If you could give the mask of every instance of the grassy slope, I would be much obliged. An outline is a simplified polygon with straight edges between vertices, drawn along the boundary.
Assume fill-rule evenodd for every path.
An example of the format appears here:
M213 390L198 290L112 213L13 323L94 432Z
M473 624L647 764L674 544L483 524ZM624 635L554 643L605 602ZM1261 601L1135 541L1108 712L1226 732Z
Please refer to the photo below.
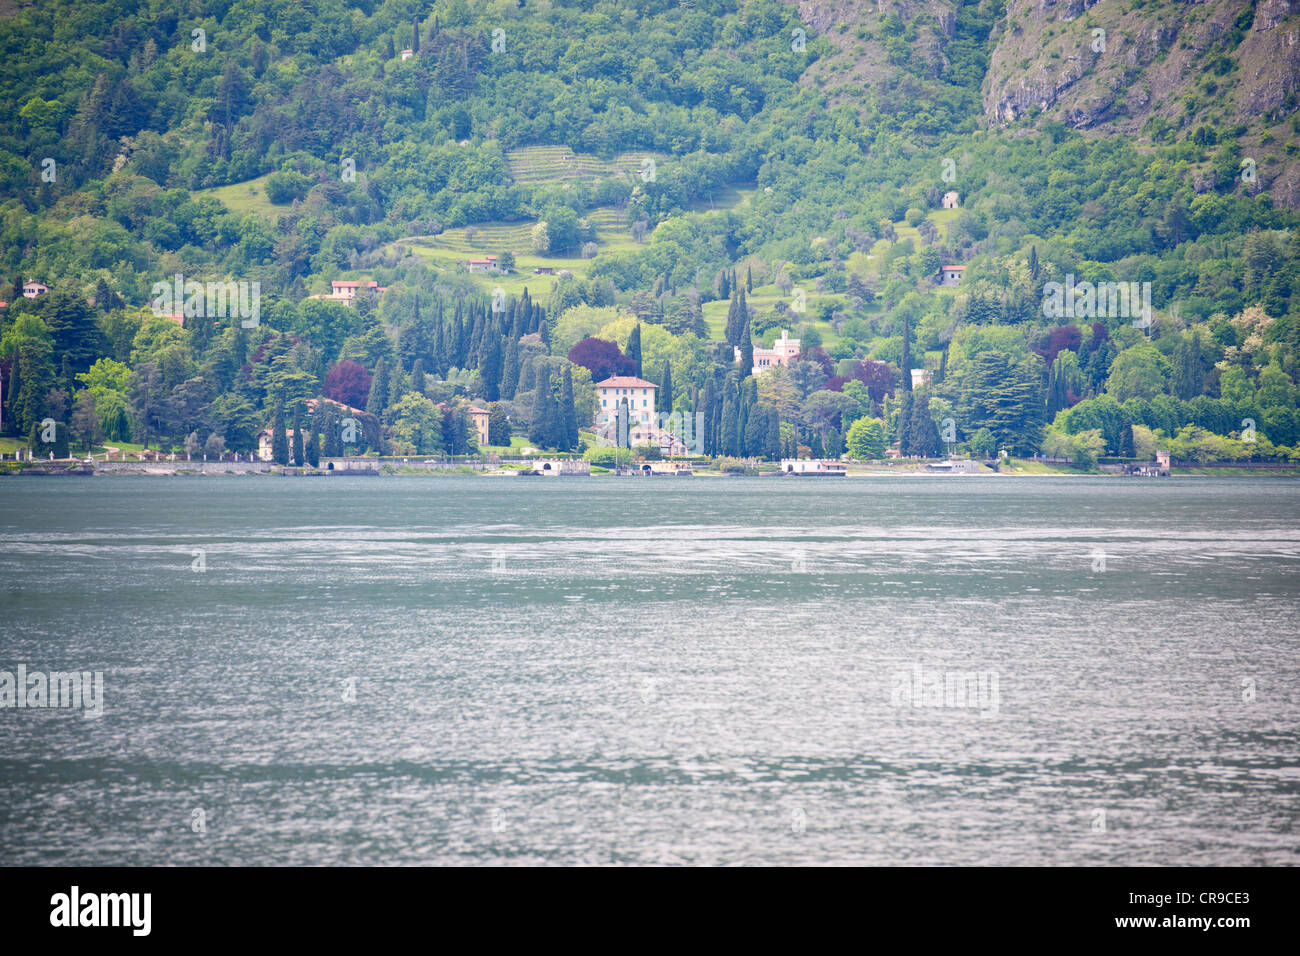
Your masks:
M274 221L288 210L288 206L274 206L267 198L265 190L266 181L271 173L245 182L192 192L195 198L213 198L218 200L232 212L240 215L250 213L261 216L269 221Z
M535 267L569 270L578 278L585 278L592 262L576 256L537 255L530 251L533 221L485 222L449 229L436 236L398 240L435 268L456 271L469 258L513 252L516 257L516 270L508 275L486 274L471 277L485 294L500 286L510 295L520 295L526 288L532 297L545 302L555 278L532 274ZM624 175L635 180L647 155L660 164L671 160L660 153L623 153L608 162L590 154L577 153L564 146L529 146L506 153L513 177L520 183L559 183ZM214 197L235 213L251 213L272 220L284 211L266 200L264 176L242 183L195 192L196 196ZM624 212L613 206L599 206L584 213L596 227L599 252L625 251L636 247ZM753 187L730 186L691 205L693 213L727 208L743 213L755 191ZM808 311L792 326L808 321L820 331L825 347L837 342L838 336L828 322L813 319L818 303L835 295L812 292L806 281ZM890 244L882 238L865 257L854 255L848 267L863 277L879 277L880 259ZM703 314L711 337L721 340L728 302L716 301L703 304ZM774 284L756 287L747 300L757 311L767 311L785 297ZM902 221L894 224L899 241L911 239L917 249L924 245L917 229ZM958 214L958 210L934 210L927 216L943 233Z

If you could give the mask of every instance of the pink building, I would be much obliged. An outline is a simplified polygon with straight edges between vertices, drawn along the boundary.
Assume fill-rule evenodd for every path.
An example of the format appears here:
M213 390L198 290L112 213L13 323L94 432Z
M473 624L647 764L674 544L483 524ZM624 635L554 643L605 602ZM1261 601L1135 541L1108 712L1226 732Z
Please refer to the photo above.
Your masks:
M773 344L771 349L755 348L753 352L754 362L751 374L756 376L767 369L777 365L786 366L801 354L801 340L788 338L787 330L782 329L780 337ZM734 350L734 356L737 361L740 357L740 351L737 346Z

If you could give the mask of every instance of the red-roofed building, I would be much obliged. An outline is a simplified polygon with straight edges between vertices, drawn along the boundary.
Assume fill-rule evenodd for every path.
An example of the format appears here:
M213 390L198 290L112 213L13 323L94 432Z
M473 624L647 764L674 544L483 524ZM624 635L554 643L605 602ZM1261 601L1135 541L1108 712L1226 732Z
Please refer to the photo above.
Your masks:
M487 256L482 258L476 258L467 260L466 264L468 269L471 273L478 273L495 272L499 271L499 266L497 256Z
M966 266L962 265L946 265L941 266L939 276L941 285L949 286L960 284Z
M476 430L480 447L488 446L490 412L486 409L470 404L465 408Z
M655 397L659 386L635 376L613 376L596 384L597 400L596 424L600 426L609 424L615 417L621 403L626 399L629 409L629 428L633 431L652 428L656 423ZM634 442L637 436L632 435Z
M379 286L376 281L332 280L331 285L332 290L330 294L313 295L308 298L313 299L338 302L344 304L352 304L360 292L366 291L373 292L376 296L380 296L387 292L389 288Z

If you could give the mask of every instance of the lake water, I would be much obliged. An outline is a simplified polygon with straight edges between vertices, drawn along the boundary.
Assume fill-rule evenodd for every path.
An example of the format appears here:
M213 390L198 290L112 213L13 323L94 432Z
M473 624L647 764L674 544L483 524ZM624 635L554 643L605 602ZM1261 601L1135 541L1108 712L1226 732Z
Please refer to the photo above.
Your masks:
M1289 480L1004 478L758 479L214 478L0 479L0 670L103 672L103 716L53 708L0 709L0 847L5 864L1300 864L1300 484Z

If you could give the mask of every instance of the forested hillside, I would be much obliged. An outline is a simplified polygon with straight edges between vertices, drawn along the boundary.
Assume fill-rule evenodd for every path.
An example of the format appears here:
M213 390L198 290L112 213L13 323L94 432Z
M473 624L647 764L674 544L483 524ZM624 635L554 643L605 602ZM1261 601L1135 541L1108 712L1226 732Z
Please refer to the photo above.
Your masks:
M879 457L891 442L905 455L1045 453L1090 467L1098 457L1300 458L1300 194L1296 89L1300 3L1006 0L906 2L735 0L444 0L44 3L0 7L0 300L1 450L50 445L41 423L57 422L58 445L252 453L262 429L293 424L321 454L472 452L471 404L492 412L493 442L580 452L598 406L593 383L610 374L634 374L659 384L662 406L705 416L704 451L735 458L805 454ZM257 315L161 298L177 278L256 288ZM753 377L749 359L785 329L803 342L799 359ZM1122 283L1124 305L1097 308L1094 290ZM331 283L360 283L348 302ZM51 291L24 297L29 280Z

